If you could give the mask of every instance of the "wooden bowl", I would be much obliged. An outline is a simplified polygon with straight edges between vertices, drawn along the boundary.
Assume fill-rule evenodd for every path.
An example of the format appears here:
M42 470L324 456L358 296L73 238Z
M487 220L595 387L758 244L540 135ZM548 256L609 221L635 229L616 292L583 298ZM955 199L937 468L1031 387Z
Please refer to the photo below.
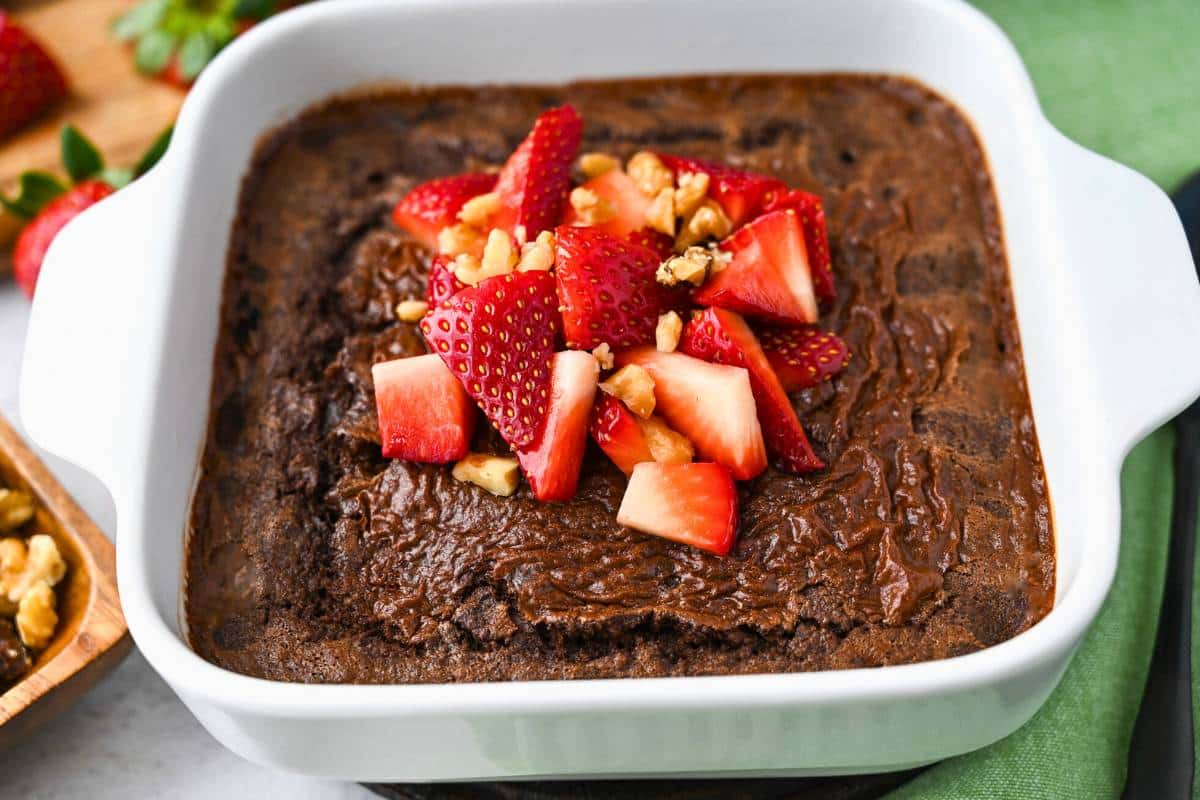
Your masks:
M68 566L67 575L56 588L59 602L59 624L53 641L37 656L31 672L0 696L0 750L18 741L33 728L66 709L129 652L132 644L118 599L115 575L115 554L114 547L0 415L0 484L28 492L37 500L36 532L52 535Z

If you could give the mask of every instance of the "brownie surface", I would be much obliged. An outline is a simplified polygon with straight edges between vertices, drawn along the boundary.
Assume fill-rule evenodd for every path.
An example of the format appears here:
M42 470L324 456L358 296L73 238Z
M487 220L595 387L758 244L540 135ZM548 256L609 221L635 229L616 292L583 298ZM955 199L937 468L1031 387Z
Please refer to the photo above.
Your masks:
M230 247L212 392L210 425L188 543L186 611L192 645L205 659L243 674L305 682L432 682L802 671L923 661L971 652L1012 637L1044 616L1052 605L1055 573L1050 507L1025 381L995 202L982 153L967 122L951 105L912 82L888 77L821 75L624 81L535 88L402 89L336 100L308 111L262 141L244 182ZM584 147L626 157L644 148L724 161L773 175L824 197L839 297L820 323L846 339L854 357L837 378L792 398L827 470L799 477L771 469L741 487L742 516L736 548L725 558L622 528L614 522L625 479L590 443L577 496L565 504L539 504L524 487L507 499L452 479L449 468L381 459L370 372L373 362L426 352L417 325L394 320L396 302L422 296L429 253L390 224L389 209L410 188L425 179L502 164L543 107L571 102L585 118ZM484 429L474 449L502 452L499 437Z

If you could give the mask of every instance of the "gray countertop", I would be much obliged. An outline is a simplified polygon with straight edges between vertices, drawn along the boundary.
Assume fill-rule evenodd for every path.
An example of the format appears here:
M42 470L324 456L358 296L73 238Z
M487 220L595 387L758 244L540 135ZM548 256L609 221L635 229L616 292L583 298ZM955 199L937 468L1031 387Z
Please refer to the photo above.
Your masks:
M48 799L88 797L97 800L161 797L192 798L273 797L365 800L373 795L354 784L330 782L279 773L242 760L213 740L136 651L72 708L13 749L0 754L1 796ZM10 281L0 281L0 412L20 430L17 408L17 385L29 303ZM105 488L88 474L57 458L46 457L48 465L111 539L115 528L115 513Z

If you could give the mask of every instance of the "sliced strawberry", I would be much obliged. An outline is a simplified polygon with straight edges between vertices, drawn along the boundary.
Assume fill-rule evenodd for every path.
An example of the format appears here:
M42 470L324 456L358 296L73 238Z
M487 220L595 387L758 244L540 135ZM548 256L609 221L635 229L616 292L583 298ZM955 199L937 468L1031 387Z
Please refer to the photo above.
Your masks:
M790 210L781 210L758 217L722 242L720 248L733 254L731 264L705 283L693 296L697 304L721 307L778 324L802 324L816 322L818 311L804 239L797 214Z
M758 215L765 207L775 201L776 196L787 191L786 185L776 178L737 169L728 165L659 153L659 157L665 165L676 173L705 173L709 175L708 195L719 203L735 227Z
M636 464L654 460L646 438L636 416L616 397L602 393L593 409L589 428L592 438L621 471L629 475Z
M432 260L427 276L426 299L431 307L435 307L469 286L456 278L452 268L452 259L448 256L439 253Z
M589 414L596 393L599 371L598 362L589 352L566 351L554 354L552 366L550 406L543 428L531 446L517 451L518 460L536 498L543 502L566 501L575 495L587 440Z
M706 463L666 464L654 463L640 463L634 468L617 515L617 523L642 532L690 545L720 555L726 555L732 547L736 536L738 520L738 494L730 471L720 464Z
M641 192L633 178L622 170L614 169L584 183L581 187L593 192L608 203L614 209L615 215L609 219L592 227L618 238L624 238L646 226L646 213L653 201ZM569 225L586 225L572 206L568 205L563 223Z
M757 334L767 358L785 390L789 392L811 387L831 378L843 369L850 358L850 351L846 343L834 333L823 331L811 326L789 329L765 328Z
M648 227L644 227L629 234L626 238L630 241L646 248L654 253L660 262L669 258L674 254L674 238Z
M58 66L38 42L12 20L5 11L0 10L0 138L20 128L38 116L47 108L65 96L67 92L66 80Z
M660 262L657 256L645 248L589 227L561 226L557 229L556 271L558 294L562 308L564 332L568 348L590 350L605 342L612 348L633 346L654 341L658 316L676 305L676 296L656 281L655 272Z
M420 327L431 349L440 356L504 439L515 448L528 447L540 430L549 410L552 359L559 326L553 275L538 271L497 276L455 295L421 319Z
M14 278L29 297L33 297L38 276L46 253L55 237L65 225L85 210L114 192L113 187L101 180L85 180L48 203L38 213L22 230L15 243L12 257Z
M836 299L836 295L824 208L820 197L800 190L793 190L778 196L764 211L771 211L790 208L796 212L800 222L810 263L815 294L819 300L827 302Z
M456 222L458 213L464 204L473 197L490 192L496 185L498 176L484 173L468 173L429 181L414 187L393 209L392 216L394 223L431 249L436 249L438 232L443 228Z
M638 364L648 371L655 382L656 410L663 415L672 428L690 439L701 456L729 467L735 478L746 481L765 470L767 460L762 431L757 415L754 397L747 369L738 367L714 364L677 352L663 353L652 347L639 347L619 353L615 361L620 366L631 363Z
M502 207L495 224L514 234L520 242L531 241L542 231L554 229L562 218L570 189L570 173L582 136L582 120L571 106L566 105L544 111L536 120L530 133L511 155L500 173L496 188L500 196Z
M467 455L477 416L475 407L463 387L437 355L425 355L399 359L375 364L372 369L383 456L425 463L445 463L459 460Z
M747 369L767 449L790 471L800 473L821 469L824 465L814 452L782 385L776 376L758 340L742 317L732 311L710 308L688 322L679 343L679 351L713 363L742 367Z

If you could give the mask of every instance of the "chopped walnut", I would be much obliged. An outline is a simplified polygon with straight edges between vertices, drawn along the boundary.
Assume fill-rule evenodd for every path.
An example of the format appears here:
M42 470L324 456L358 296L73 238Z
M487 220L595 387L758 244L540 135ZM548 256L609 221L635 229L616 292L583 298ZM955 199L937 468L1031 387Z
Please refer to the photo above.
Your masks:
M554 267L556 254L556 238L554 233L550 231L542 231L533 242L529 242L522 246L521 256L517 266L517 272L542 271L548 271Z
M34 585L21 597L15 620L17 629L23 643L32 650L39 650L45 647L53 636L58 620L56 609L56 596L50 585L44 582L39 582Z
M473 453L455 464L452 471L453 477L460 481L472 483L498 496L510 496L515 492L519 479L519 465L516 458Z
M0 616L11 616L16 613L17 607L16 600L8 600L8 587L16 582L25 568L27 557L27 549L24 541L19 538L10 538L0 539Z
M579 167L585 178L591 179L620 168L620 161L610 154L599 152L590 152L582 155L579 160Z
M66 566L53 539L46 534L38 534L31 537L25 545L26 550L24 566L14 577L10 578L5 574L0 575L0 593L4 594L11 603L18 603L29 589L40 582L53 586L59 582L65 574Z
M687 220L682 227L676 239L676 251L683 250L704 240L710 238L722 239L732 231L732 224L719 204L711 200L705 200Z
M665 353L674 352L677 348L683 327L680 315L673 310L659 316L655 334L657 350Z
M626 166L627 173L633 178L638 189L645 195L649 197L656 197L665 188L672 188L674 184L674 176L671 170L665 166L659 157L650 151L640 151L630 158Z
M690 217L705 199L710 181L709 174L702 173L682 173L677 176L678 187L675 191L674 196L675 212L682 217Z
M616 371L605 381L599 384L599 388L609 394L623 401L632 412L643 418L649 417L655 408L654 380L644 368L635 364L629 364Z
M484 237L480 230L472 226L461 223L444 227L438 234L438 247L439 253L454 257L465 254L478 258L482 255L484 244Z
M479 229L485 229L491 217L499 211L501 206L500 195L496 192L489 192L469 199L459 210L458 217L462 222Z
M691 461L694 455L692 443L686 437L670 428L662 419L656 416L651 416L645 419L638 420L649 450L656 462L672 464L687 463Z
M396 306L395 313L398 320L406 322L416 322L425 316L429 308L429 304L425 301L412 299L403 301Z
M612 219L616 215L616 211L611 202L589 189L582 187L577 187L570 192L569 200L580 221L586 225L597 225Z
M675 237L676 213L674 207L674 192L669 188L663 188L647 208L645 215L647 225L654 230L669 236Z
M614 364L614 358L610 346L606 343L602 343L592 350L592 354L596 359L602 370L609 370L613 368Z
M34 516L35 508L32 497L23 491L0 488L0 534L12 532L26 523Z
M701 286L713 271L714 257L708 249L696 246L688 247L681 255L671 257L662 263L656 272L656 281L665 286L672 287L682 282L686 282L696 286Z
M481 271L488 277L507 274L514 270L519 260L519 253L516 243L510 234L500 229L493 229L489 234L481 261Z
M482 281L480 258L463 252L454 258L452 270L455 276L460 282L473 286Z

